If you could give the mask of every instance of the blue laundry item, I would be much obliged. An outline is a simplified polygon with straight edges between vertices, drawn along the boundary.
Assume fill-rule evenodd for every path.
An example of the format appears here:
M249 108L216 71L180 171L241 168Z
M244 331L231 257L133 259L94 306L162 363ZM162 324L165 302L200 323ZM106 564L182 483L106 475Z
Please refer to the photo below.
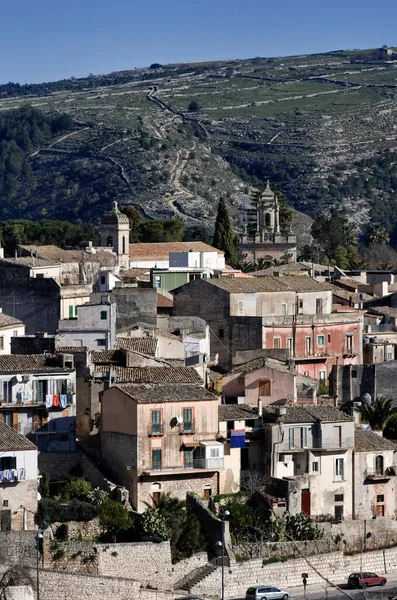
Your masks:
M60 396L60 402L61 408L66 408L67 406L68 401L67 400L67 396L68 395L64 394Z

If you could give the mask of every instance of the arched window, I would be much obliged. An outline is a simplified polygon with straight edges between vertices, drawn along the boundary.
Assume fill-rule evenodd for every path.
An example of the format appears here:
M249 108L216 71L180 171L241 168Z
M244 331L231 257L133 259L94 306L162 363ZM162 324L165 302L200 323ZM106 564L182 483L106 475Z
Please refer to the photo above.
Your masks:
M124 255L126 253L126 249L125 236L123 236L122 239L122 254Z
M271 223L271 218L269 213L266 213L265 216L265 226L270 227Z
M113 247L113 238L112 236L108 236L107 241L107 246L109 247Z
M265 396L271 396L271 383L270 379L266 378L267 379L260 379L259 382L259 395L260 397Z
M384 473L384 459L382 455L377 455L375 461L375 471L377 475L383 475Z

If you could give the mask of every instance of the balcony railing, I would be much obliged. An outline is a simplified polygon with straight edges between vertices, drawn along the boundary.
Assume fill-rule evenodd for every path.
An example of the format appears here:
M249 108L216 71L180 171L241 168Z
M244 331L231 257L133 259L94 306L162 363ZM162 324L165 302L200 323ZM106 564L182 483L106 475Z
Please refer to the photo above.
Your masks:
M179 426L179 433L182 434L191 434L196 432L195 426L194 419L191 420L182 422Z
M396 476L396 473L394 468L392 467L388 467L384 469L374 468L367 468L365 475L367 479L379 480L386 479Z
M26 473L25 469L7 469L9 470L0 471L0 484L9 484L26 480Z
M218 458L207 458L189 459L185 459L184 465L174 466L157 465L153 465L151 469L148 469L148 471L178 471L194 469L203 469L212 470L223 469L224 465L224 458Z
M164 434L164 425L161 423L151 423L148 425L147 432L148 430L148 435L153 437L156 436L163 436Z
M324 439L326 440L318 439L308 440L306 445L299 443L290 443L287 441L279 445L279 451L288 453L288 451L304 451L313 449L316 450L322 450L320 449L329 450L346 449L354 447L354 442L353 438L347 438L342 440L338 440Z

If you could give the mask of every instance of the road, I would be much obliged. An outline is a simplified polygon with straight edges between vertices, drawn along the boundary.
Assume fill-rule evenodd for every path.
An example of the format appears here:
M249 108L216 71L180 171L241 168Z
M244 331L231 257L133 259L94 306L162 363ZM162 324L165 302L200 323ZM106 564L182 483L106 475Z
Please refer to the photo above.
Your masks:
M364 591L350 588L347 584L339 581L334 582L343 590L344 594L329 585L326 591L326 583L320 584L307 585L307 600L348 600L348 596L354 600L386 600L389 598L397 598L397 574L394 573L385 575L388 580L387 584L383 587L377 586ZM305 598L303 585L298 587L289 588L292 600L304 600ZM245 600L243 596L229 600Z

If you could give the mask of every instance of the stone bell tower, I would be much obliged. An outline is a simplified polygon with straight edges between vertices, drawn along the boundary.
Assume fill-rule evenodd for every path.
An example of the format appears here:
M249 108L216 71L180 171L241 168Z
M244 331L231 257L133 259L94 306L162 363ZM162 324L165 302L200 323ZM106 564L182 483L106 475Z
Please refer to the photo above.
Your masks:
M128 269L130 261L129 256L129 237L130 229L129 220L126 215L119 211L116 200L113 204L113 209L105 214L102 218L100 228L100 245L103 247L112 247L117 256L120 269Z

